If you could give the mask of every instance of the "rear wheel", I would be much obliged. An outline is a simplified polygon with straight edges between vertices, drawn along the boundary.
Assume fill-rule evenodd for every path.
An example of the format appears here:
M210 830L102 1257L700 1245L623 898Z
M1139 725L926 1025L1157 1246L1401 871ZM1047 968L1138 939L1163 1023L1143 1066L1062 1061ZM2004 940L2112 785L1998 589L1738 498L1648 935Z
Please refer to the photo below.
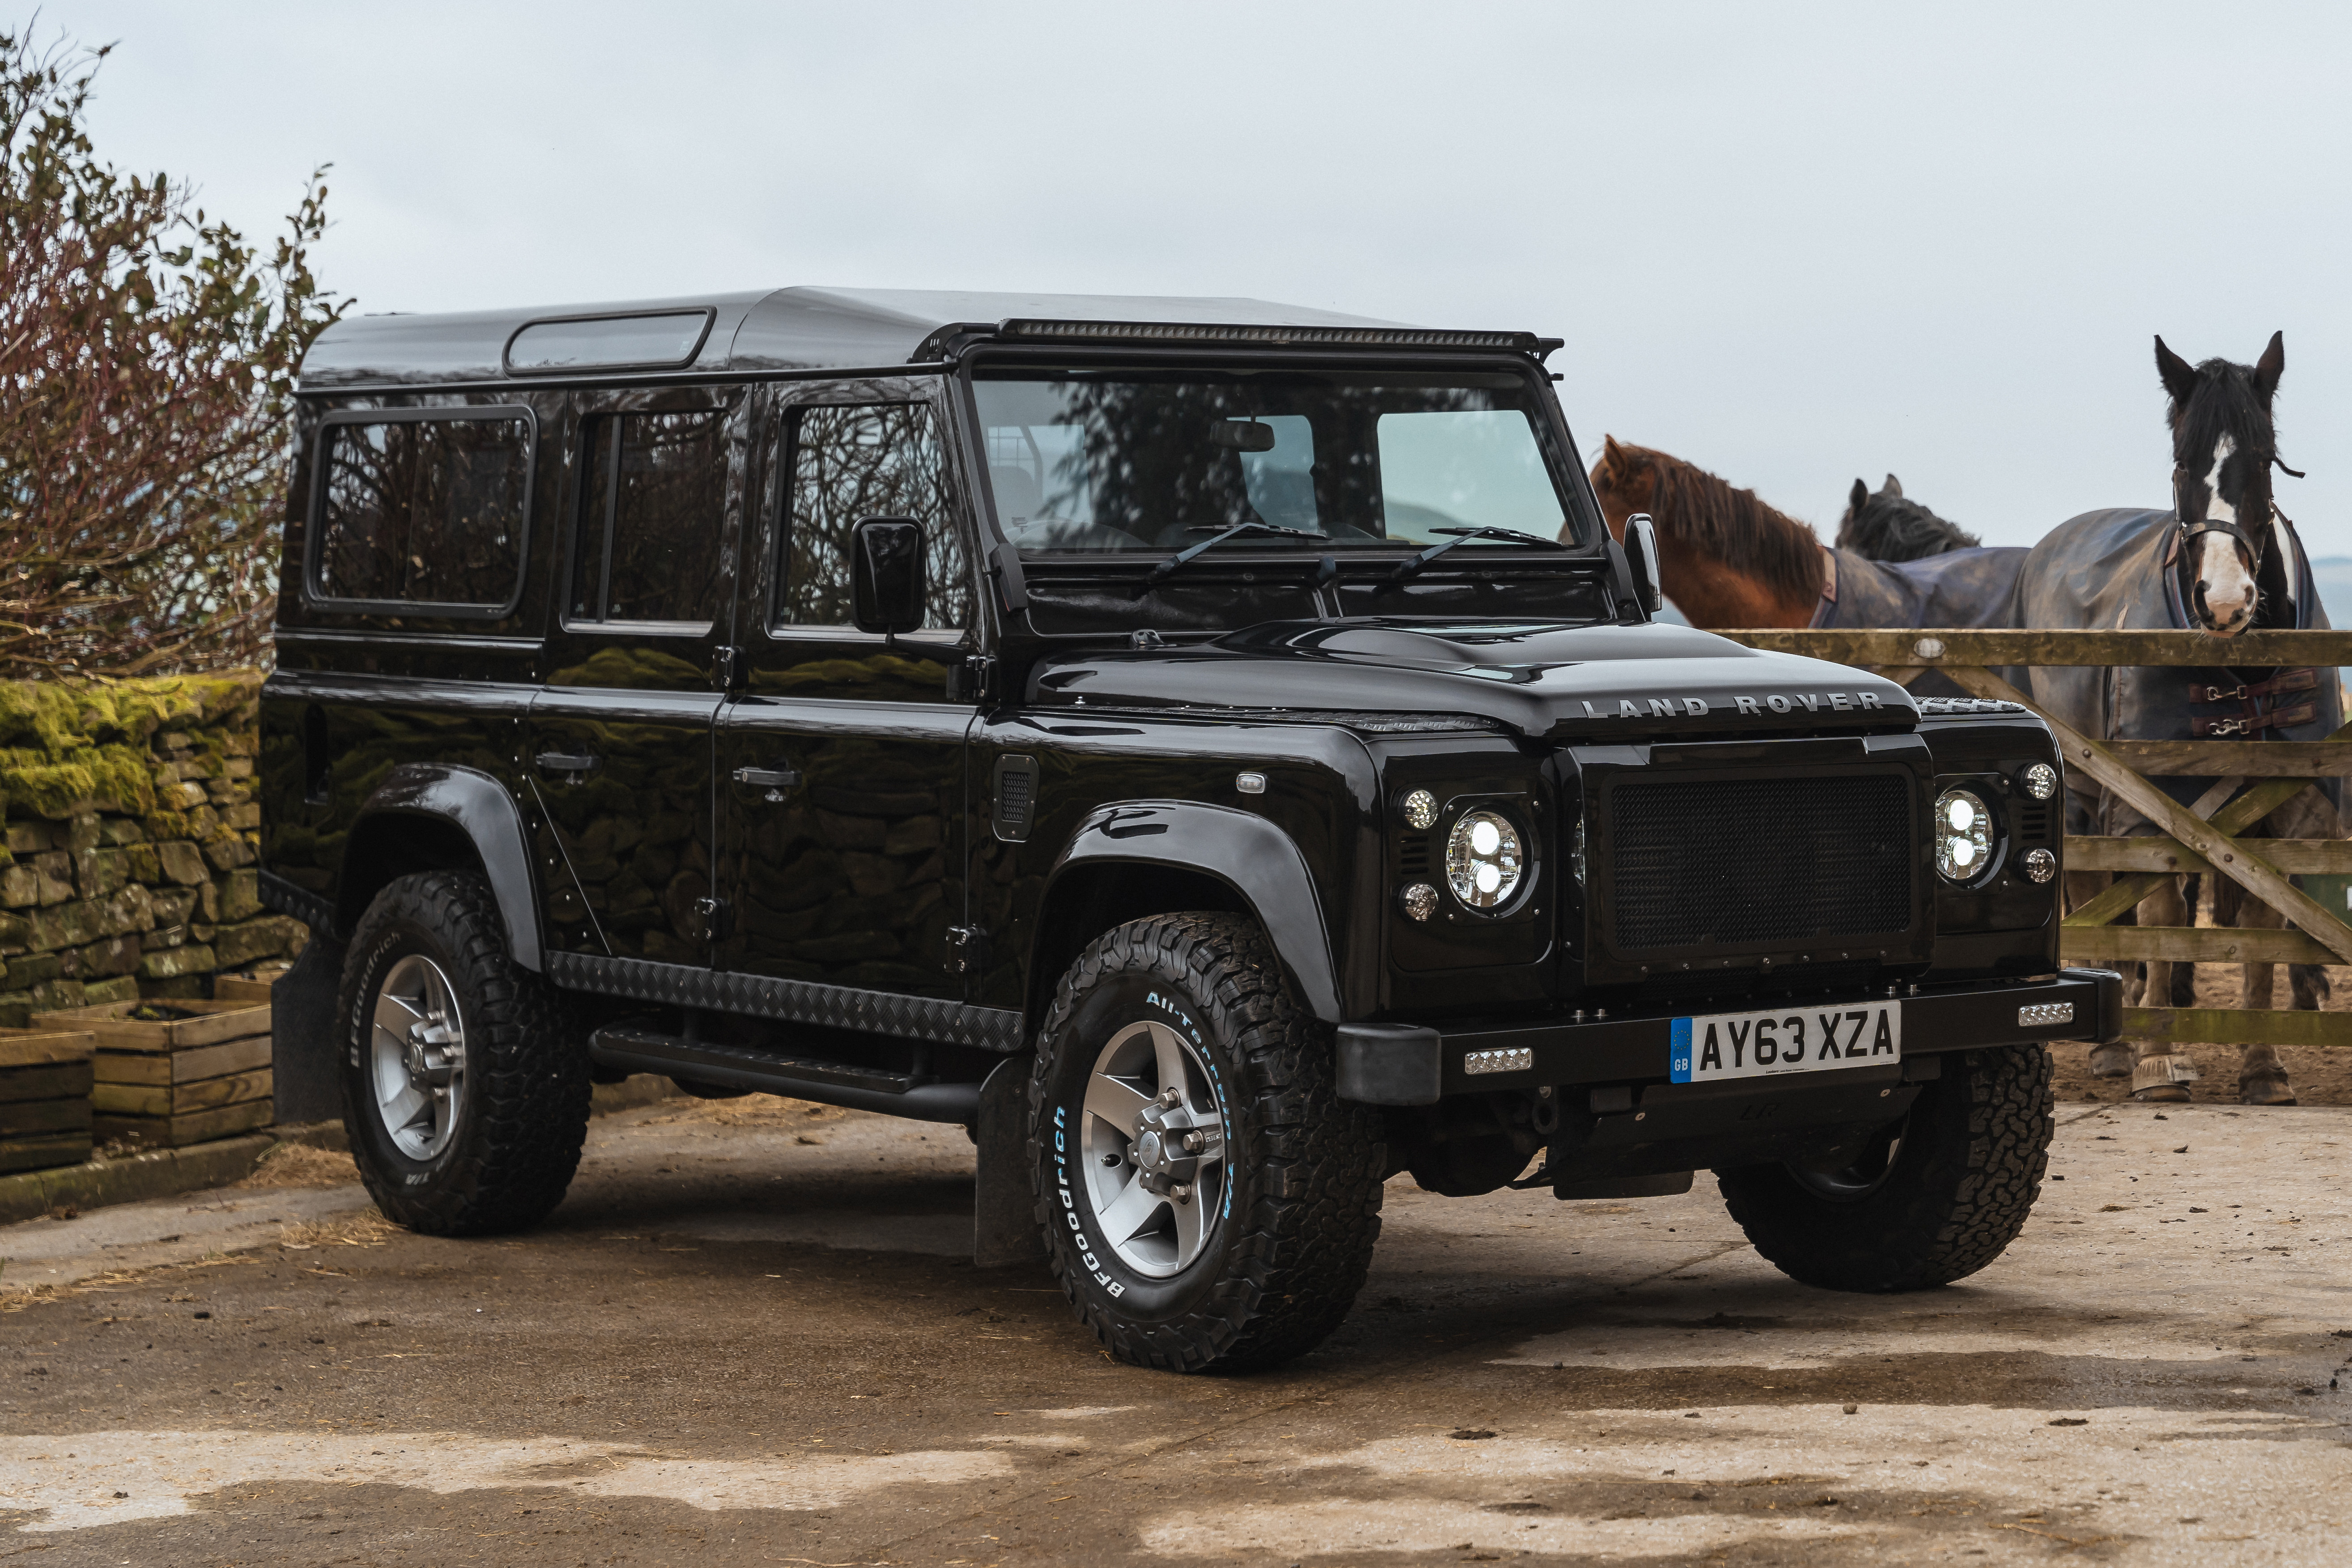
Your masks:
M560 995L509 956L496 899L479 877L458 872L431 872L396 879L373 900L350 944L340 998L341 1058L348 1141L365 1184L388 1218L427 1234L479 1236L532 1225L560 1202L579 1163L590 1105L589 1062L566 1026Z
M1761 1164L1717 1173L1727 1205L1759 1253L1798 1281L1831 1289L1881 1292L1926 1289L1959 1279L1988 1266L2019 1235L2038 1193L2053 1131L2050 1058L2039 1046L1946 1054L1941 1077L1925 1085L1906 1119L1880 1131L1849 1163L1829 1170Z
M1342 1321L1364 1280L1378 1232L1383 1157L1377 1111L1337 1098L1328 1032L1298 1005L1263 933L1249 921L1216 913L1148 918L1118 928L1087 948L1063 979L1043 1029L1030 1089L1033 1178L1052 1264L1080 1316L1120 1360L1184 1372L1267 1365L1309 1350Z

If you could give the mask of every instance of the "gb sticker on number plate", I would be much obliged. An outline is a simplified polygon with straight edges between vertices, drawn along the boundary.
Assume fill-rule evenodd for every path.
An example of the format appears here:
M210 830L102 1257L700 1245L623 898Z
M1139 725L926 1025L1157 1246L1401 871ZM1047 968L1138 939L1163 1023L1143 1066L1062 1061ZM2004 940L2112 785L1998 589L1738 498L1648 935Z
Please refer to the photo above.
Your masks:
M1901 1060L1901 1005L1889 1000L1838 1008L1802 1007L1675 1018L1671 1021L1671 1078L1677 1084L1895 1064Z

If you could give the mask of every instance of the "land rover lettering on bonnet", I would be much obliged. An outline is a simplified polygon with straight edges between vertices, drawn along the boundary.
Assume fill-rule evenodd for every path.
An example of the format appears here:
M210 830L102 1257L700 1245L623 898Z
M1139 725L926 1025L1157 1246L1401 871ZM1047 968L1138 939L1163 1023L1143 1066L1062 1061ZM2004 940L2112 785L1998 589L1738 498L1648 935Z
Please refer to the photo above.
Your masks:
M531 1226L562 1200L581 1152L592 1082L655 1072L703 1097L764 1091L964 1127L977 1146L973 1248L983 1267L1049 1259L1076 1310L1118 1358L1181 1372L1277 1363L1322 1341L1363 1284L1391 1178L1451 1195L1539 1186L1569 1201L1680 1193L1706 1170L1760 1251L1805 1283L1846 1291L1923 1289L1981 1269L2019 1233L2050 1139L2048 1042L2116 1035L2116 977L2058 965L2056 753L2041 721L2006 706L1925 704L1874 674L1745 647L1657 618L1657 552L1643 518L1608 531L1533 334L1417 328L1256 301L792 289L608 306L343 320L306 360L262 756L267 896L316 935L279 994L278 1094L289 1118L339 1113L384 1213L436 1235L488 1235Z

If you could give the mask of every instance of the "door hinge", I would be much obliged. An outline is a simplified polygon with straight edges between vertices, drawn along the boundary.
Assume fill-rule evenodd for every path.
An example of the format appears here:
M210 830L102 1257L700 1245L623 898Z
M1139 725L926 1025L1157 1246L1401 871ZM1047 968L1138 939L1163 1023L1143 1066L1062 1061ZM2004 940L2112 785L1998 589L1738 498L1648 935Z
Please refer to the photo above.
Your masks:
M703 924L704 940L715 942L724 940L732 934L732 910L730 901L714 896L707 896L695 900L691 909Z
M958 926L948 928L947 936L951 971L958 973L970 973L984 965L988 945L985 929L978 926Z
M982 702L992 696L996 661L992 658L980 655L966 655L948 665L945 682L945 700L950 702Z
M726 644L717 648L714 660L714 678L719 689L724 692L735 691L745 681L748 672L740 647Z

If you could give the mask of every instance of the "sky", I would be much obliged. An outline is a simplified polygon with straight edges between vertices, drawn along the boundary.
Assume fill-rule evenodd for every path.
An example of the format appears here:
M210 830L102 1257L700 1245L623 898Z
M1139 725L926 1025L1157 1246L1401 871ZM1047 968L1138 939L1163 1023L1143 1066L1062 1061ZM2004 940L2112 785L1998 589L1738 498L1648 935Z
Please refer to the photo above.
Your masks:
M1528 330L1561 338L1559 396L1589 462L1604 432L1688 458L1831 534L1854 478L1899 474L1907 493L1994 543L2028 543L2083 510L2169 503L2169 451L2151 335L2188 357L2252 361L2282 329L2281 452L2307 479L2278 479L2279 499L2315 555L2352 555L2352 7L2290 4L1863 5L1293 3L755 5L186 3L46 0L37 28L115 48L90 121L102 156L194 179L208 210L268 234L317 164L333 164L320 276L367 312L553 304L799 284L1252 296L1429 325Z

